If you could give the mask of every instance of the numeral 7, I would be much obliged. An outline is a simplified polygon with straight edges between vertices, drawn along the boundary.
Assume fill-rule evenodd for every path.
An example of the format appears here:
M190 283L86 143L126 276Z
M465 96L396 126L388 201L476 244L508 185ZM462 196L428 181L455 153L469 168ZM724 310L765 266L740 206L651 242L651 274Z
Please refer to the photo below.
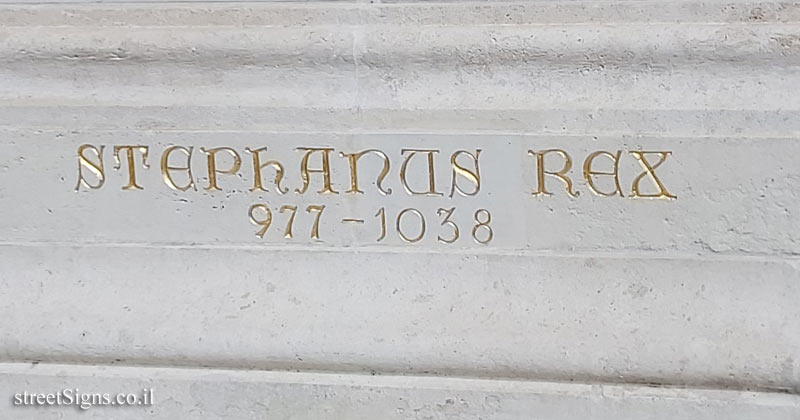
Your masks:
M325 207L324 205L309 205L306 210L307 213L311 213L312 211L317 212L314 223L312 227L311 236L312 239L319 239L319 224L322 213Z
M293 223L295 218L297 207L290 205L284 205L280 207L280 213L283 213L288 210L292 212L289 218L285 229L284 236L285 238L290 239L293 237L292 231Z

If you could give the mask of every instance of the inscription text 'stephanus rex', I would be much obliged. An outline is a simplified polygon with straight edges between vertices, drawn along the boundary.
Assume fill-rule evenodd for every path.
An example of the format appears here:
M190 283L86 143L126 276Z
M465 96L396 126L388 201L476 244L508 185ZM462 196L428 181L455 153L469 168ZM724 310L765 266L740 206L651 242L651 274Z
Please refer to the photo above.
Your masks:
M360 245L393 241L405 244L416 244L426 240L446 245L490 245L505 232L495 228L498 218L507 219L503 225L513 226L521 223L510 209L521 198L495 199L499 193L527 196L545 203L560 196L576 205L592 206L588 201L581 203L582 193L604 200L645 200L653 203L677 199L676 190L664 180L673 151L640 147L630 150L621 148L593 149L570 147L542 141L513 147L494 147L492 143L463 147L438 145L433 141L418 141L401 144L373 143L354 148L354 144L265 142L242 145L200 143L196 144L125 144L81 143L76 150L77 167L75 191L92 191L113 188L132 194L152 189L185 197L201 194L209 197L239 194L249 197L249 203L241 207L240 217L255 226L251 233L263 240L330 242L333 236L350 230L341 243Z

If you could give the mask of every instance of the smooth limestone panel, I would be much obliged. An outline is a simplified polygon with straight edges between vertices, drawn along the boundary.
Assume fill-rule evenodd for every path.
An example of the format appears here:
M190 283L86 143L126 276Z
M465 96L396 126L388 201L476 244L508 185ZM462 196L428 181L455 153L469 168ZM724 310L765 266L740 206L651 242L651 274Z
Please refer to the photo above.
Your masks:
M79 385L101 390L153 383L160 398L153 410L119 409L118 416L251 418L267 412L277 418L717 418L798 419L797 393L800 388L800 95L800 4L785 2L706 1L344 2L36 3L0 0L0 315L0 387L10 405L0 407L0 417L107 416L105 408L60 412L13 406L12 396L27 386L46 389Z
M0 165L10 181L0 185L0 195L16 205L3 208L0 231L5 242L184 244L312 245L318 247L387 247L451 249L654 253L795 256L800 254L800 232L797 223L800 142L787 138L681 138L642 136L496 135L281 133L218 130L213 132L129 130L98 131L18 130L4 132Z

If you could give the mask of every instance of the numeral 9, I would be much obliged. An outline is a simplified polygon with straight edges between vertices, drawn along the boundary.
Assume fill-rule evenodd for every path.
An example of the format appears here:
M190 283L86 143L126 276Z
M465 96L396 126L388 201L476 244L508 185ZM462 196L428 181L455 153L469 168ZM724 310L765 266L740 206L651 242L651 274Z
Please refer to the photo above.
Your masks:
M255 204L250 207L249 212L249 217L251 222L256 225L261 226L261 228L257 233L256 231L256 236L262 238L270 226L272 221L272 213L270 209L264 204ZM256 210L260 210L264 217L258 218L256 216Z

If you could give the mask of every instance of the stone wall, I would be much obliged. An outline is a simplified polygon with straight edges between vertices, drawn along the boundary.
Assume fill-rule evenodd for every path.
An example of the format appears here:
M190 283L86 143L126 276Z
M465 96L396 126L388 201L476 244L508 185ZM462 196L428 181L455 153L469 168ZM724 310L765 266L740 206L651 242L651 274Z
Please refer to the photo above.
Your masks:
M722 1L547 1L450 2L54 3L0 2L0 325L0 388L7 399L0 417L133 418L376 418L607 419L686 418L796 419L800 417L800 141L800 5L794 3ZM15 406L15 394L77 388L90 392L133 392L154 388L153 406L80 408Z

